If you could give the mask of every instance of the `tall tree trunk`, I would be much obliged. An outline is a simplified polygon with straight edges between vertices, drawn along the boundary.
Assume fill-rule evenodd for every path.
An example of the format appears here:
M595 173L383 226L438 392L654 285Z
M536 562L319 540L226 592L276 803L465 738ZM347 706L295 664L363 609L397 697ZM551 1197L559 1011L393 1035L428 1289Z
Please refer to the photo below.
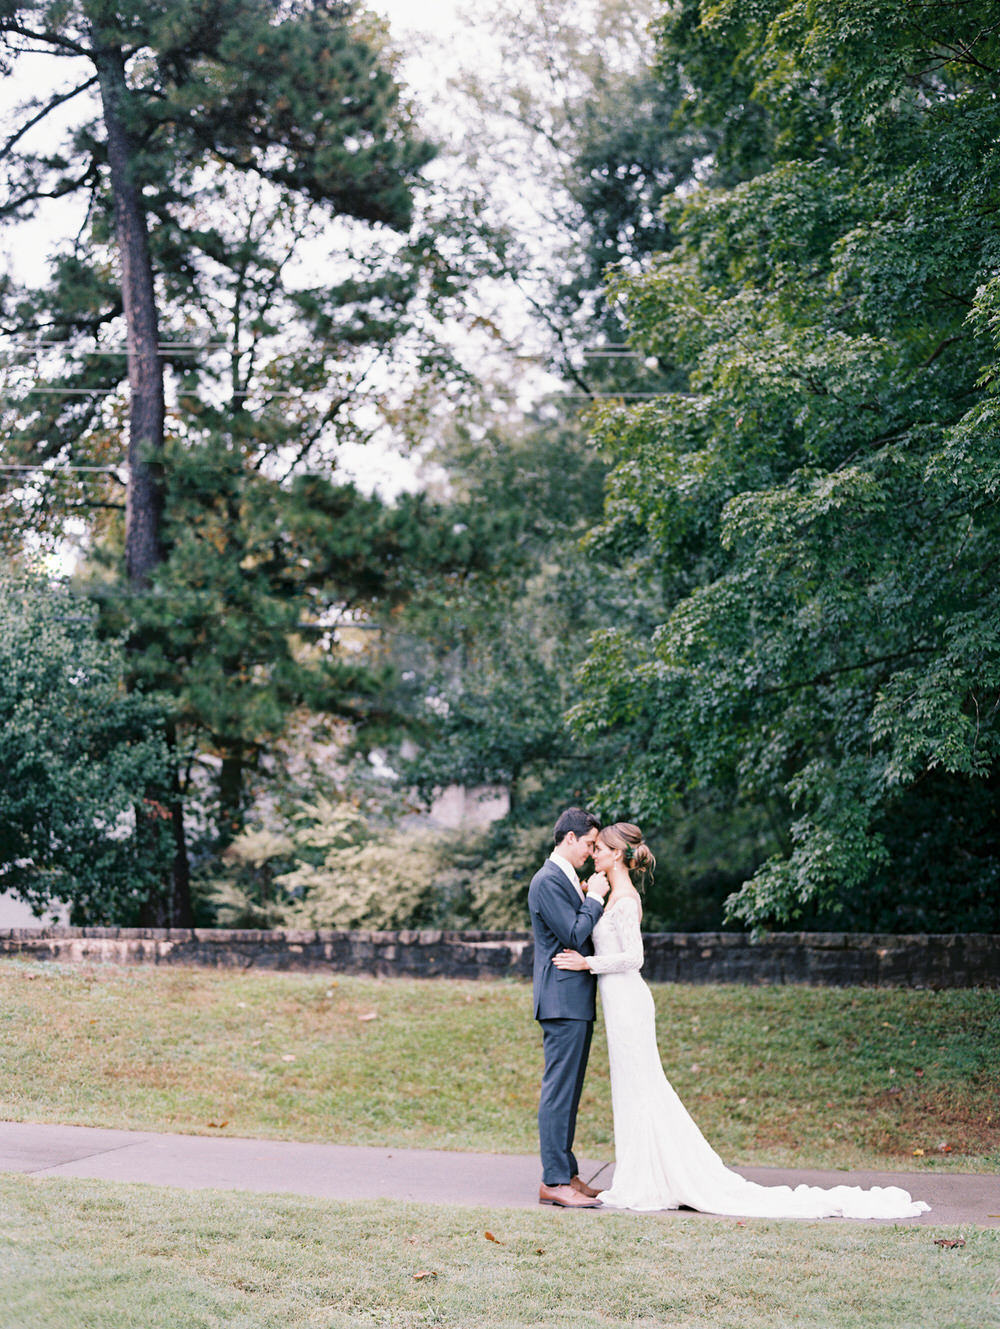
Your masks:
M164 391L156 304L146 216L139 187L134 179L134 152L127 125L127 88L122 51L116 48L96 52L113 194L116 230L121 266L121 285L127 333L130 404L128 459L130 477L127 496L125 557L130 589L143 589L149 584L151 573L163 557L161 530L163 507L161 468L158 460L164 441Z
M126 325L130 404L128 450L129 479L126 504L125 558L127 582L132 593L148 589L154 570L163 560L162 520L164 507L161 457L163 447L165 415L163 365L160 357L158 318L146 214L135 170L137 156L128 125L128 89L122 48L113 40L105 44L100 30L105 8L98 2L89 6L94 34L94 59L98 74L107 144L121 273L121 289ZM174 759L170 807L174 849L170 874L157 898L148 902L146 914L169 926L191 926L193 917L182 805ZM139 806L136 817L150 815ZM174 756L173 734L167 737ZM144 643L136 642L133 648L142 650Z

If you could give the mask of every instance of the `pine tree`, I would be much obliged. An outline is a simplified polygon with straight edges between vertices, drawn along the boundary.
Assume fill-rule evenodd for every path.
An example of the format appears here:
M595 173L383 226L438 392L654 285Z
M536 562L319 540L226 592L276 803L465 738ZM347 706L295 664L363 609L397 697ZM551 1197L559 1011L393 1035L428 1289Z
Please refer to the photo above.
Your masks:
M8 495L6 540L15 545L29 531L61 535L67 517L84 515L105 549L122 549L133 684L167 676L173 623L161 613L164 593L179 588L184 512L166 510L170 495L190 494L195 478L214 486L234 463L253 477L269 476L273 500L283 501L282 476L319 458L326 468L333 434L346 432L358 385L400 331L418 280L420 245L384 244L379 256L370 237L406 231L413 219L413 189L433 149L416 134L383 50L377 24L353 3L293 0L278 11L264 0L111 3L107 0L0 3L0 47L8 64L47 52L77 74L76 80L24 105L0 153L7 170L0 219L24 220L50 200L86 197L85 222L75 242L54 261L49 286L25 293L8 282L2 291L4 330L28 339L29 360L8 370L9 458L28 469ZM339 227L334 280L313 290L298 286L288 272L297 246L334 222ZM191 920L179 803L173 888L153 911L163 922ZM36 146L53 117L71 105L82 111L65 144ZM327 384L326 368L339 358L352 362ZM177 722L191 713L190 699L177 694ZM128 446L124 459L119 444L126 413ZM275 517L274 547L282 544L281 517ZM325 585L326 600L338 600L337 587ZM231 604L218 586L214 606ZM120 528L124 460L125 519Z

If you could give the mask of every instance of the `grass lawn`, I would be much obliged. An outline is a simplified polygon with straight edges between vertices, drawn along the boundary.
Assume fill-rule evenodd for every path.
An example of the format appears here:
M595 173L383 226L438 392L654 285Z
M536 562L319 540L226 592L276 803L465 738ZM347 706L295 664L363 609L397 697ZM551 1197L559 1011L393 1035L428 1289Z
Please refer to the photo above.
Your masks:
M81 967L0 959L0 1117L17 1120L363 1144L529 1153L536 1149L535 1115L542 1054L527 983L433 981L155 967ZM798 1166L1000 1170L1000 992L654 985L659 1039L666 1072L710 1141L729 1163ZM610 1092L603 1031L599 1023L580 1115L577 1150L597 1160L612 1157Z
M678 1214L654 1216L433 1208L385 1202L351 1205L302 1199L0 1176L0 1329L342 1329L439 1325L459 1329L512 1329L516 1326L573 1326L578 1329L623 1325L674 1329L974 1329L1000 1323L1000 1231L974 1228L964 1232L965 1246L946 1250L933 1239L957 1230L840 1223L741 1222Z

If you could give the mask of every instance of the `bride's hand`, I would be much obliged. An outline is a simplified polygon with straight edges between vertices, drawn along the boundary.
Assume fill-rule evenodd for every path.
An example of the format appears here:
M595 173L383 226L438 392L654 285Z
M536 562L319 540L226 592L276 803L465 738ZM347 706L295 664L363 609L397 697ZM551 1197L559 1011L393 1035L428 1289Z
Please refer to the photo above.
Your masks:
M581 954L572 950L564 950L553 957L552 963L558 968L565 970L589 970L588 960Z

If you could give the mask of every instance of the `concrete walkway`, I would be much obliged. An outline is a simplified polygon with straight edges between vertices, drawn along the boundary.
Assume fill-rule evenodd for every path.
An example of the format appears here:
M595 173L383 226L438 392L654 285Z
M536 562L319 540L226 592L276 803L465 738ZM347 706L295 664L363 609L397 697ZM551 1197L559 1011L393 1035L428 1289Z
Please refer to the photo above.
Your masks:
M0 1172L16 1172L39 1177L70 1177L179 1187L296 1194L341 1200L384 1198L435 1204L520 1208L536 1208L540 1166L533 1155L494 1155L422 1150L370 1148L211 1136L191 1136L0 1121ZM740 1173L763 1184L898 1185L932 1205L931 1212L906 1222L938 1226L970 1224L1000 1228L1000 1176L950 1173L889 1173L741 1168ZM581 1174L596 1185L610 1185L613 1164L581 1161Z

